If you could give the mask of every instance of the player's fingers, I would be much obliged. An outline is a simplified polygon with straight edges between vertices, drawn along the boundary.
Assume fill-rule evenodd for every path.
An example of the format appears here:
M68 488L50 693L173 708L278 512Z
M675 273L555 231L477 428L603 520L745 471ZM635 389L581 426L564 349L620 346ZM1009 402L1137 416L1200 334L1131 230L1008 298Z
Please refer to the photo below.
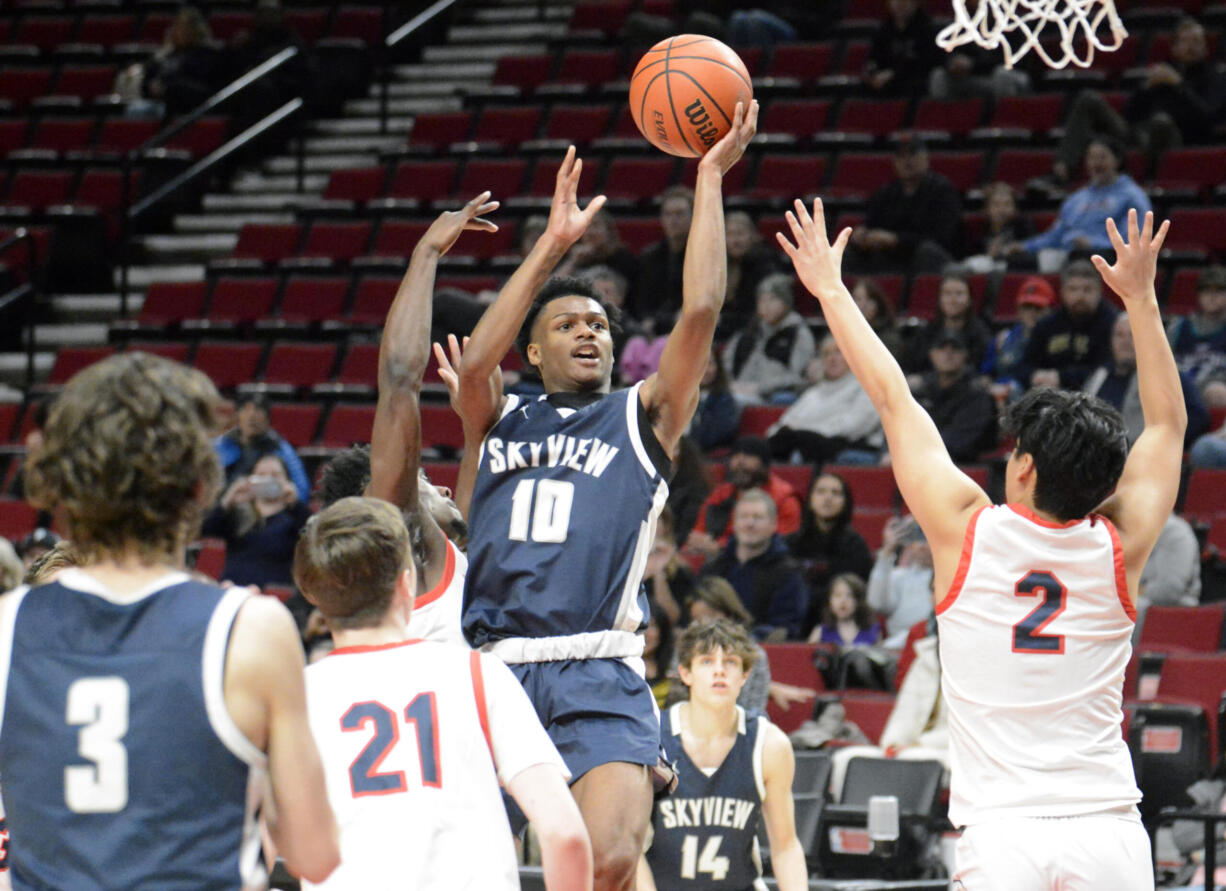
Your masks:
M803 201L799 199L794 199L795 216L799 221L801 226L807 233L813 228L813 219Z
M1095 254L1090 259L1102 277L1106 279L1110 272L1110 266L1101 255Z
M819 197L815 197L813 205L813 219L815 224L824 236L828 230L824 214L824 204Z
M1124 248L1124 244L1117 227L1113 218L1108 217L1106 221L1106 230L1113 247L1118 255Z
M1127 220L1128 242L1131 245L1136 244L1139 237L1139 232L1137 212L1135 208L1131 208L1128 212Z
M1153 239L1151 243L1151 249L1156 253L1160 251L1164 242L1170 226L1170 220L1168 219L1163 221Z
M465 223L465 229L472 230L477 230L491 232L497 232L499 227L491 221L479 218L475 218Z
M798 247L804 244L805 231L801 223L793 212L790 210L785 213L785 220L788 224Z
M598 195L591 200L584 212L589 222L603 207L608 199L605 195Z
M782 232L776 232L776 239L782 249L793 261L796 257L797 249L787 238Z
M838 235L832 248L837 257L841 257L853 231L851 227L845 227Z
M556 175L556 186L560 189L564 184L569 174L571 165L575 154L575 146L569 146Z
M1153 231L1153 215L1152 211L1147 211L1144 218L1141 232L1143 240L1147 243L1151 240Z
M441 373L443 369L450 367L450 363L443 348L442 344L435 342L433 344L433 351Z
M474 216L482 212L478 208L489 200L492 194L488 189L467 202L464 209L470 212Z

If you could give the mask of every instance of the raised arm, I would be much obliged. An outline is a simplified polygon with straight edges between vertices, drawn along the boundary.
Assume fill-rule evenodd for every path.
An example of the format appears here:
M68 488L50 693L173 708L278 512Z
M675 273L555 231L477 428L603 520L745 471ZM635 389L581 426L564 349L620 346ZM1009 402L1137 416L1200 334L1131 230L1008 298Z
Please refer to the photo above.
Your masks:
M571 145L558 171L547 227L528 255L504 285L496 300L485 312L471 334L463 365L458 371L460 412L467 423L487 429L497 420L500 404L490 402L489 377L513 345L534 298L567 251L582 235L605 202L603 194L593 199L585 209L580 209L577 194L582 165Z
M434 352L438 363L439 373L448 390L452 409L460 416L464 435L464 445L453 499L465 520L468 520L473 488L478 470L480 449L488 427L481 424L472 424L461 409L459 401L459 383L456 369L461 366L463 358L461 343L454 334L449 334L447 350L439 343L434 343ZM487 405L501 405L503 391L503 380L500 366L496 365L491 373L488 381L490 392ZM470 338L464 337L463 348L467 347Z
M497 231L496 225L479 217L496 209L499 203L489 201L489 191L470 200L460 211L444 213L431 225L413 251L411 261L386 318L380 346L378 370L378 398L371 440L371 478L365 494L391 502L403 509L417 506L421 445L420 390L430 354L430 336L434 282L437 263L464 230Z
M1155 234L1152 213L1146 213L1143 227L1139 229L1136 209L1128 214L1128 240L1125 244L1112 218L1106 221L1107 232L1116 253L1116 264L1110 265L1099 254L1091 258L1106 284L1122 298L1126 310L1136 351L1136 374L1145 427L1131 449L1116 490L1099 510L1115 522L1121 537L1130 589L1135 599L1137 580L1176 500L1180 477L1184 434L1188 420L1178 370L1165 334L1155 292L1154 282L1157 258L1170 224L1165 220Z
M707 362L696 357L709 356L715 328L726 290L727 263L722 190L722 178L742 156L756 130L758 104L753 100L747 113L742 104L738 102L730 131L704 155L698 166L693 213L684 262L682 305L678 321L669 335L656 372L646 380L640 392L641 401L652 421L656 437L671 456L678 441L688 426L697 405L699 384Z
M953 463L934 422L912 395L900 366L861 314L841 279L841 258L852 230L845 228L831 245L827 237L823 206L817 198L812 217L799 199L786 216L796 244L778 232L777 239L792 261L800 280L820 301L826 321L842 353L879 414L888 443L892 466L902 495L932 544L938 579L937 591L941 591L952 579L966 526L975 509L990 502L984 492Z

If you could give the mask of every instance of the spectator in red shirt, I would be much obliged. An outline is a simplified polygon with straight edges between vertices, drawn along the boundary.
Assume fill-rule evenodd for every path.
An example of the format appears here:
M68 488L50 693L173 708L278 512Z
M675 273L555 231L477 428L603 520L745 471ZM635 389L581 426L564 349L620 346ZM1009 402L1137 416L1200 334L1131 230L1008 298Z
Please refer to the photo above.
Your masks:
M802 504L801 497L792 486L780 477L770 472L771 458L769 443L761 437L743 437L734 444L729 460L725 482L714 489L700 508L697 522L686 543L687 550L699 554L705 559L710 559L717 555L733 533L733 509L741 494L750 489L760 488L768 493L777 507L777 532L783 537L799 530Z

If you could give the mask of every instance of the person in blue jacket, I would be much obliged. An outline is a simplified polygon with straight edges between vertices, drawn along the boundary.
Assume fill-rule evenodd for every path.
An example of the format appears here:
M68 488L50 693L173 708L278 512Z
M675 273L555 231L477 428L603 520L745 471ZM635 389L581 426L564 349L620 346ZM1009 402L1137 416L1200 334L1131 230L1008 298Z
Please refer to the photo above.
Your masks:
M240 396L236 411L236 425L216 439L214 443L225 477L225 486L229 487L237 479L251 475L256 463L265 455L274 455L281 459L302 503L307 503L310 495L310 482L301 460L292 446L271 428L267 400L257 393Z

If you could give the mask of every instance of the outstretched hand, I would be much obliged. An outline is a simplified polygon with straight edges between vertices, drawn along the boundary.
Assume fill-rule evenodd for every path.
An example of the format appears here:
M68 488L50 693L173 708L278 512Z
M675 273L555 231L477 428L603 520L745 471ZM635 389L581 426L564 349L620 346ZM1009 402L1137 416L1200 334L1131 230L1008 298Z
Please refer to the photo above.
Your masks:
M791 243L782 232L776 233L776 237L781 247L791 260L800 280L813 295L820 297L833 292L842 286L841 271L841 260L852 230L847 227L839 233L832 245L828 240L822 200L818 197L814 202L812 217L800 199L794 201L794 210L789 210L785 216L796 243Z
M473 420L465 417L459 398L459 389L458 370L462 363L462 349L467 347L469 339L466 335L462 342L453 334L448 334L446 351L438 341L433 344L433 349L439 368L439 374L448 390L451 407L465 424ZM489 377L489 385L492 398L492 404L497 405L501 402L503 388L502 369L496 364Z
M498 231L498 225L481 217L496 210L501 204L497 201L490 201L491 193L487 190L466 203L460 210L444 212L431 225L422 237L421 244L441 255L445 254L454 244L462 232L466 230L492 232Z
M570 146L557 174L546 231L547 235L553 238L565 249L569 249L584 233L597 213L604 206L606 199L603 195L595 196L584 210L579 207L577 191L582 169L582 160L577 158L574 146Z
M1106 230L1116 254L1116 261L1114 265L1109 264L1101 255L1094 255L1091 259L1104 281L1126 304L1132 301L1144 299L1153 293L1157 259L1169 228L1169 220L1163 221L1155 235L1153 228L1153 212L1146 212L1143 228L1138 230L1137 209L1130 209L1128 215L1128 242L1124 242L1112 218L1106 219Z
M759 108L757 100L752 100L747 114L742 102L737 103L732 124L728 132L704 155L699 164L699 168L714 168L722 175L727 173L742 156L755 134Z

